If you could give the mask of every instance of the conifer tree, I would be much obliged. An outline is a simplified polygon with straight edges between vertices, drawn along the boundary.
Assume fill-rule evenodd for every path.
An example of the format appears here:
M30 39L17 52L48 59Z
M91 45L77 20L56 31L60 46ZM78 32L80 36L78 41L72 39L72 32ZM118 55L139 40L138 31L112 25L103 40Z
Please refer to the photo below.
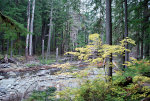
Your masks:
M106 40L107 44L112 45L112 23L111 10L111 0L106 0L106 38L107 42ZM112 65L111 67L112 59L112 54L111 54L108 60L109 60L110 64L108 74L108 76L112 76Z

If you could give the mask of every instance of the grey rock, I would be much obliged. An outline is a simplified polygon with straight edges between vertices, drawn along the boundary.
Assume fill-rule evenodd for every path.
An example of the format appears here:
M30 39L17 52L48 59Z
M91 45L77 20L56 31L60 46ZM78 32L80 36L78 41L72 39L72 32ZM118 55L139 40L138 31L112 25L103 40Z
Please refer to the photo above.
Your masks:
M12 78L10 79L4 79L0 81L0 88L3 88L8 90L12 85L15 81L16 80Z
M65 79L67 77L63 76L58 76L58 79Z
M18 68L16 64L10 63L10 67L13 68Z
M49 70L42 70L38 72L37 75L40 76L46 76L44 75L49 74Z
M25 76L26 77L30 76L30 74L28 73L26 73Z
M68 78L75 78L77 77L70 75L65 76Z
M4 79L4 76L0 76L0 80Z
M10 68L11 67L10 64L0 64L0 68Z
M54 75L52 75L47 79L52 80L54 80L58 78Z
M0 88L0 93L2 94L6 94L7 92L8 91L4 88Z
M37 75L32 75L32 77L37 77Z
M15 78L17 76L16 73L11 71L12 72L9 72L7 73L10 78Z

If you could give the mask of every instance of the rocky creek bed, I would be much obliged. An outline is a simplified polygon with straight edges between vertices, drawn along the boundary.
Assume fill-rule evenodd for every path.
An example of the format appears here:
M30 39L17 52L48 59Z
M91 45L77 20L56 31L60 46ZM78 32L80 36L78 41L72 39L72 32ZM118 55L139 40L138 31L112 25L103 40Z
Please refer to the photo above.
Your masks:
M56 87L58 91L65 89L67 87L78 87L79 79L71 75L59 74L55 75L56 72L61 70L60 68L54 67L51 65L43 65L45 66L40 66L26 67L26 66L21 68L15 67L15 70L14 68L0 69L0 101L21 101L21 100L26 98L33 90L43 90L47 88L48 87ZM79 71L82 69L87 68L84 66L88 66L83 63L81 63L75 62L71 64L78 65L79 68L74 69L74 71ZM101 72L98 71L103 71L102 69L98 69L96 70L92 70L90 71L91 73L88 78L93 78ZM12 99L17 99L17 96L19 100L9 100ZM104 74L103 72L100 73ZM20 97L22 98L19 98Z

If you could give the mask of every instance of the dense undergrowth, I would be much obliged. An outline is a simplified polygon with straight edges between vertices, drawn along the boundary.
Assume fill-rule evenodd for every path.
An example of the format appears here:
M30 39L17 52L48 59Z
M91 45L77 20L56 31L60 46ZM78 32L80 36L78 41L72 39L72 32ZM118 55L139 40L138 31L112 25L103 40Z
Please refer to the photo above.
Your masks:
M66 90L55 92L55 95L59 95L60 97L54 100L57 101L141 101L141 99L150 97L150 61L148 60L137 60L133 58L130 58L130 61L126 61L125 65L128 67L124 69L123 70L121 66L115 71L115 75L113 75L111 81L109 81L110 79L111 78L105 75L98 75L97 78L90 80L92 79L85 78L89 75L88 73L88 69L81 71L77 73L73 73L73 75L75 75L81 78L82 82L78 88L66 88ZM103 69L104 67L104 73L108 66L111 65L114 67L116 66L112 63L110 63L104 60L110 56L110 54L113 54L113 57L117 57L119 55L123 55L125 50L130 52L130 50L125 48L124 45L127 44L126 42L133 44L135 44L135 43L132 39L128 38L124 39L125 40L120 41L120 45L103 45L100 39L98 34L94 34L89 36L90 43L84 47L80 48L76 48L76 52L69 52L65 54L72 54L78 57L80 61L81 60L85 60L83 61L88 62L92 65L99 63L103 63L106 66L102 65ZM66 64L62 67L65 68ZM95 57L95 52L96 54L97 57ZM42 100L40 101L44 101L46 100ZM68 66L67 69L69 68ZM37 100L32 100L35 101Z
M150 97L150 85L148 86L146 86L146 84L150 84L150 76L149 78L150 72L149 74L150 68L150 61L143 60L141 61L136 61L137 63L128 67L129 68L125 70L127 71L117 71L117 73L114 77L113 75L113 80L110 82L106 82L103 80L99 78L92 80L87 80L82 84L80 88L76 89L69 89L69 88L64 91L59 92L59 93L63 99L62 101L72 101L69 99L72 99L74 101L139 101L144 98L149 97ZM142 73L141 71L142 69ZM132 80L129 80L130 79Z
M27 101L45 101L45 99L47 99L46 101L141 101L141 99L148 97L150 97L150 85L146 86L146 84L150 84L150 72L149 74L150 68L150 61L148 60L139 60L141 61L134 60L130 66L125 71L119 70L121 71L116 71L116 75L112 77L112 81L110 82L106 82L104 79L98 78L91 80L86 79L86 80L83 81L79 88L68 88L65 90L59 92L55 92L56 89L54 88L49 88L48 90L42 91L34 91L30 97ZM60 96L60 98L56 98L56 94ZM108 79L108 77L105 78Z
M33 92L28 99L29 100L24 100L27 101L55 101L55 98L53 97L54 95L55 90L56 92L56 88L54 87L50 87L44 91L33 91Z

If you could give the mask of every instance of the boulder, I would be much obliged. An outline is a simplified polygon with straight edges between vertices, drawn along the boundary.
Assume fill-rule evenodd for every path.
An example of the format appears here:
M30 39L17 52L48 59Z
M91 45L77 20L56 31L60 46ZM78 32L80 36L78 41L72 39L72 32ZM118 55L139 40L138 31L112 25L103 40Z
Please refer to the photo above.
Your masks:
M4 79L4 76L0 76L0 80Z
M11 67L10 64L0 64L0 68L10 68Z
M8 91L4 88L0 88L0 95L6 94L7 92Z
M45 75L50 73L50 71L48 70L41 70L36 74L39 76L45 76Z
M18 68L16 64L12 63L8 63L6 64L5 62L4 64L0 64L0 68Z
M10 67L13 68L18 68L16 64L10 63Z
M7 74L9 78L15 78L17 76L16 73L11 71L12 72L8 72Z
M58 79L66 79L66 76L58 76Z

